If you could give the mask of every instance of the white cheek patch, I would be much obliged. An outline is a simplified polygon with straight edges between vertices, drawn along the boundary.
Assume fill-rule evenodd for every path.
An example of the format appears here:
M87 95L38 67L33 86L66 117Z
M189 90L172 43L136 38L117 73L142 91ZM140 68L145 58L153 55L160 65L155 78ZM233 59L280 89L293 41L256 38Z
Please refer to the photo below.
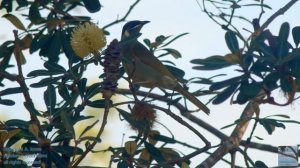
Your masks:
M130 36L130 33L126 30L124 33L125 36L128 37Z

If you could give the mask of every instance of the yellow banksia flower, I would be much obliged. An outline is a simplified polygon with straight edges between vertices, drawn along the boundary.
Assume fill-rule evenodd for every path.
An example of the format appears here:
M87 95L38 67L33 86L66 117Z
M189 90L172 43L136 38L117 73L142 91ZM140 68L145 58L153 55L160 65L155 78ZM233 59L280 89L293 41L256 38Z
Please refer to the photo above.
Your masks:
M96 53L97 51L102 49L106 44L106 39L103 30L93 23L85 22L87 23L82 24L75 28L74 29L71 35L71 44L72 48L77 55L82 58L86 57L92 53Z

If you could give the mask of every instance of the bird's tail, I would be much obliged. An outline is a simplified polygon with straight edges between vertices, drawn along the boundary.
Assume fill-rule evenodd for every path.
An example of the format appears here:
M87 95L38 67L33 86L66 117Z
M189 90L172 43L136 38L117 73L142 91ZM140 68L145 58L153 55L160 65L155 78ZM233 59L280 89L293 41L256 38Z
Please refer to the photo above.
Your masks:
M182 86L178 85L175 88L176 92L177 91L185 97L195 105L201 110L207 114L211 113L210 112L209 108L204 104L200 101L193 95L189 92L185 90Z

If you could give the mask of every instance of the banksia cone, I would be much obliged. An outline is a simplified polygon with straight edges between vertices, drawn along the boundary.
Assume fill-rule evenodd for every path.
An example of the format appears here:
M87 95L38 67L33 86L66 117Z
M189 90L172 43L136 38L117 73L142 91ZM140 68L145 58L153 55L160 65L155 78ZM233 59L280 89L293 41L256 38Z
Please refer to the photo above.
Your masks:
M137 102L132 109L131 113L132 117L132 118L136 123L140 123L138 124L132 125L132 128L139 131L143 132L149 130L153 127L153 123L155 122L156 118L156 112L151 105L148 104L144 102Z
M120 49L118 40L114 39L108 46L104 54L104 60L103 64L104 70L105 75L103 83L102 82L103 96L105 98L110 98L117 88L118 83L117 82L120 77L119 73L119 69L121 60L120 53Z

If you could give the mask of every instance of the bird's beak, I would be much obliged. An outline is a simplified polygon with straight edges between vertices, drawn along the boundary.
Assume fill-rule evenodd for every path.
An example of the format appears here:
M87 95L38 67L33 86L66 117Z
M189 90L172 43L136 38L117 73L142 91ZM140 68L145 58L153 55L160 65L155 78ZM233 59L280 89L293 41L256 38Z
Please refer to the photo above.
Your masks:
M143 26L144 25L150 22L151 21L142 21L141 25Z

